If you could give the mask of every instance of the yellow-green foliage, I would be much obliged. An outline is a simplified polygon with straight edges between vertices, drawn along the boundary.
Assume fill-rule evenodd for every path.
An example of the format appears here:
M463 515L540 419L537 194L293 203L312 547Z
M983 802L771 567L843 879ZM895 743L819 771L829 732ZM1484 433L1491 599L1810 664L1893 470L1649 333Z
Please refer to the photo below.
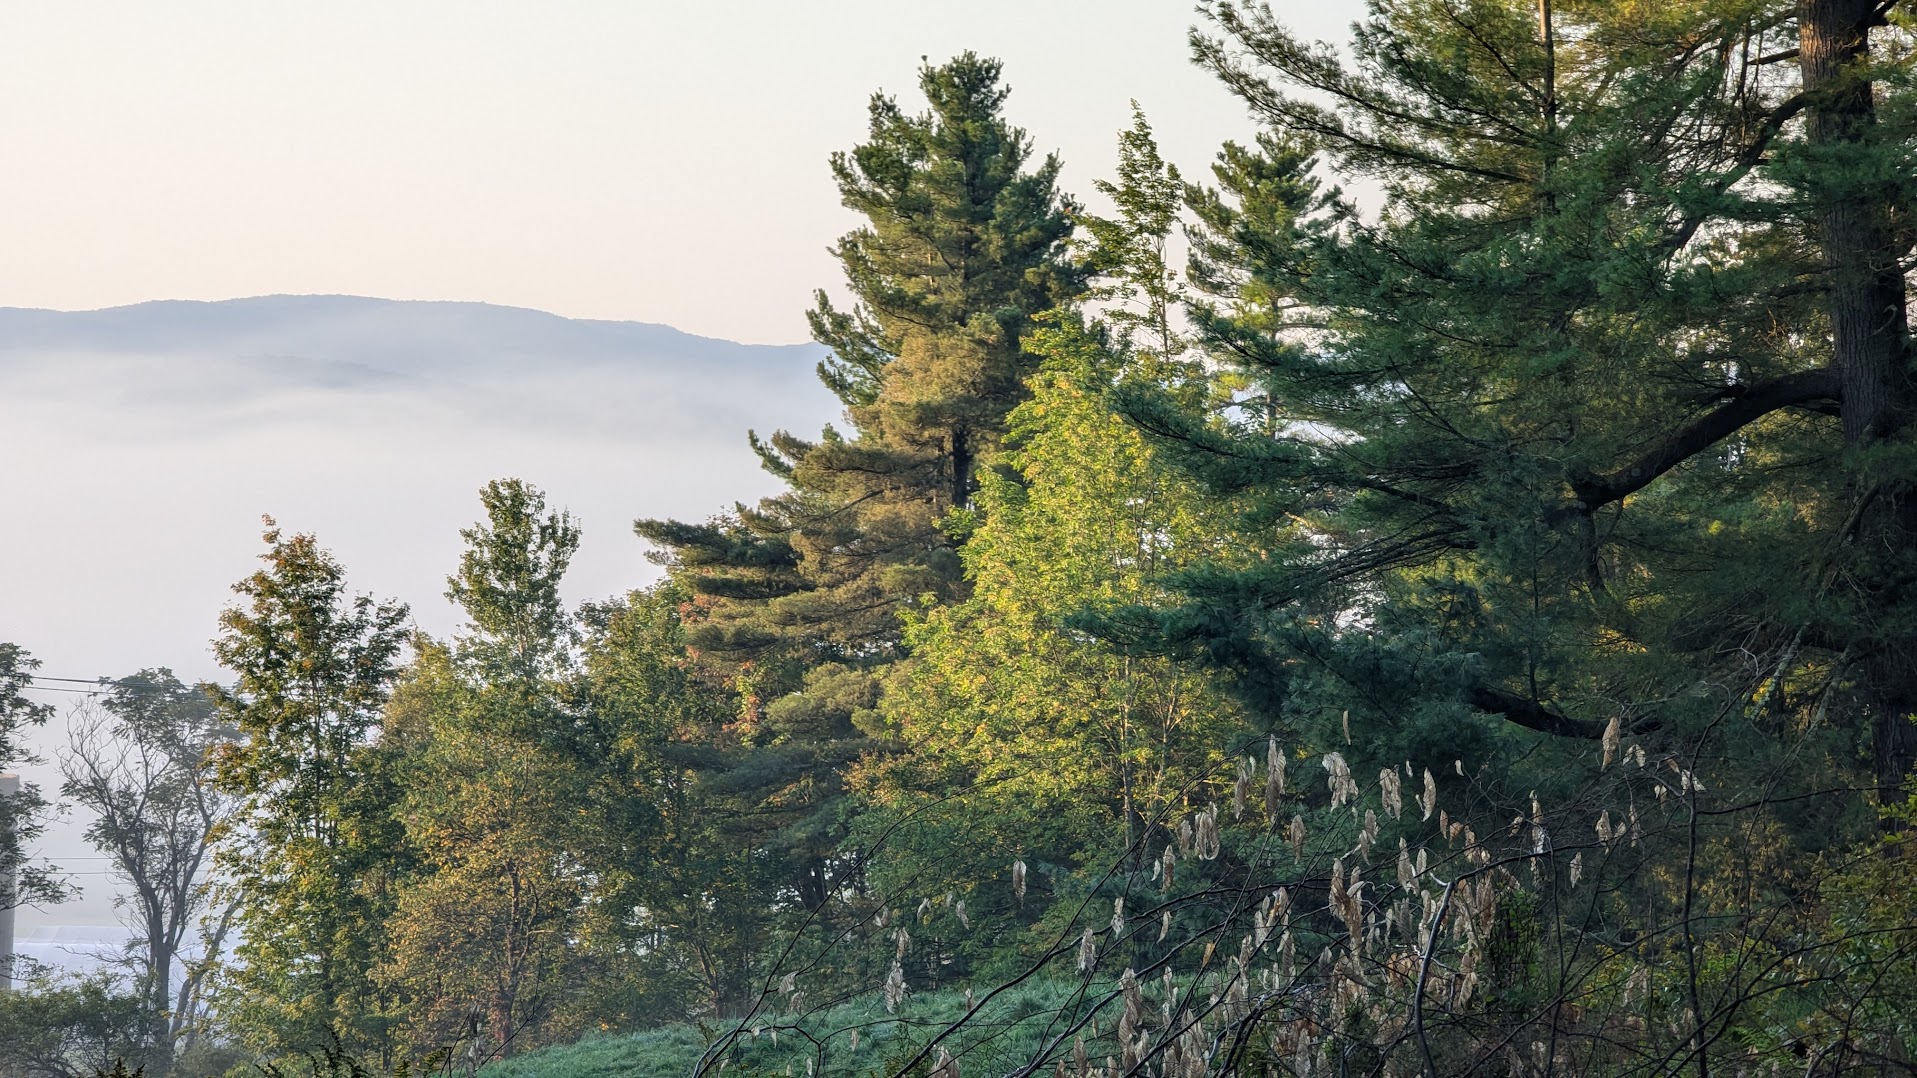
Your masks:
M1048 368L1033 381L1033 399L1012 413L1015 448L1004 471L985 476L963 551L975 591L968 601L924 610L909 620L912 661L895 676L885 696L887 732L904 750L867 765L859 784L882 818L919 810L882 863L883 883L933 892L1001 876L1016 855L1047 865L1097 861L1193 807L1221 797L1232 772L1224 757L1245 721L1213 675L1097 639L1073 627L1073 617L1160 599L1155 577L1213 549L1219 525L1195 490L1157 465L1147 441L1108 408L1103 391L1127 371L1087 331L1065 324L1042 333L1031 343L1048 356ZM1009 889L993 887L994 905L1009 905ZM927 837L964 835L962 844Z
M1128 803L1135 814L1150 817L1203 792L1186 789L1195 774L1214 772L1237 716L1204 676L1157 657L1092 640L1066 620L1082 612L1151 601L1160 594L1153 578L1210 550L1217 529L1190 488L1157 468L1143 438L1103 404L1095 345L1074 330L1059 328L1038 338L1054 362L1034 383L1034 398L1012 414L1019 447L1009 460L1014 473L987 476L979 496L978 524L963 552L976 589L970 601L933 609L915 618L908 633L916 662L888 695L893 729L920 762L974 783L973 802L1015 805L1033 813L1108 816Z

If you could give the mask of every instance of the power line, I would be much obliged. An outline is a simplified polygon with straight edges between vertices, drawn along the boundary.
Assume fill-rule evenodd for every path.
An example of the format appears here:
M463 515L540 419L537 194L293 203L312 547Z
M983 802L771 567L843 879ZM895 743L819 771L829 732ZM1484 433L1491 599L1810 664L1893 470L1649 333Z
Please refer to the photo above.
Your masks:
M113 690L134 694L163 694L171 691L168 686L145 684L108 678L82 679L29 674L27 680L35 682L56 682L92 686L92 688L70 688L49 684L37 684L25 686L30 690L45 692L62 692L89 695L98 695ZM197 684L181 686L189 691L197 688Z

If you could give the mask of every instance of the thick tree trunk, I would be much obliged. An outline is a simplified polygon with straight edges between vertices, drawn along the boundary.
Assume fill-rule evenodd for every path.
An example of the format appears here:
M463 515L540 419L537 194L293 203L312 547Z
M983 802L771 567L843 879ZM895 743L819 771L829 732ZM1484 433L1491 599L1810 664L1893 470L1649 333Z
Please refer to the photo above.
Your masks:
M1910 563L1917 554L1917 495L1907 469L1881 452L1891 444L1905 441L1917 400L1909 368L1906 290L1894 224L1894 195L1883 185L1866 182L1876 129L1873 84L1859 68L1868 57L1870 29L1879 22L1877 0L1799 0L1800 62L1804 89L1809 98L1808 133L1823 179L1813 194L1827 280L1833 366L1840 378L1845 449L1862 465L1856 495L1866 503L1856 522L1857 573L1852 579L1871 626L1862 665L1871 716L1875 764L1879 785L1888 795L1910 772L1917 755L1917 645L1904 621L1917 594Z

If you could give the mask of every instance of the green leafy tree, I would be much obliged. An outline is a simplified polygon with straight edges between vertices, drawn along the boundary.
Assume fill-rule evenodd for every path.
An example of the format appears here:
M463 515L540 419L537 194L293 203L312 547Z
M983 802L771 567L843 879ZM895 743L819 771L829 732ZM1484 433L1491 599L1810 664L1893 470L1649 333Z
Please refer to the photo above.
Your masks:
M67 980L37 979L0 995L0 1078L85 1078L114 1073L125 1074L124 1061L141 1057L149 1045L147 998L108 973Z
M400 888L390 923L390 954L378 977L412 1001L406 1019L410 1046L419 1053L460 1040L479 1058L503 1058L564 1031L568 1004L581 990L586 958L580 937L588 889L581 823L592 763L572 756L578 722L573 697L575 625L558 592L580 537L569 513L547 513L543 494L518 479L492 481L480 492L486 520L461 532L468 544L446 593L469 618L449 647L421 640L415 662L387 710L384 740L405 791L397 808L418 866Z
M169 669L146 670L109 682L98 704L75 709L68 722L68 750L61 755L62 794L94 816L85 835L124 887L133 939L133 981L150 1026L147 1054L137 1063L154 1078L170 1073L177 1052L191 1045L200 1025L204 983L211 963L221 951L232 911L211 901L211 871L217 833L235 808L234 798L215 788L214 760L217 749L233 740L233 730L221 722L206 691L182 683ZM182 951L197 933L202 954L187 963ZM175 964L186 966L186 975L175 983Z
M457 638L459 657L480 681L511 690L517 696L503 702L521 711L536 725L552 725L550 718L562 706L557 698L570 671L578 634L558 589L580 542L580 532L569 512L546 513L544 494L519 479L493 480L479 493L487 521L460 531L467 544L457 574L448 579L447 598L458 605L469 619L467 630Z
M0 893L0 909L12 909L24 905L61 902L72 890L54 867L31 853L33 840L43 834L52 807L34 783L21 783L17 790L0 797L0 878L10 877L15 881L11 893ZM25 694L40 663L17 644L0 643L0 771L39 760L25 745L23 737L30 728L44 726L53 713L52 706L30 700ZM11 956L0 955L0 960L11 970Z
M772 924L766 913L766 897L777 888L785 863L765 849L754 783L740 781L735 767L741 735L730 685L712 679L689 654L684 640L691 595L671 581L591 609L585 662L592 711L608 747L594 785L602 866L600 904L612 913L625 958L621 982L601 1008L632 1020L730 1018L746 1013L760 986Z
M17 789L0 797L0 878L14 881L10 890L0 890L0 910L33 904L63 901L73 890L53 866L32 854L32 842L44 832L52 808L34 783L20 783ZM39 759L24 745L23 736L32 727L44 726L54 711L51 706L33 701L24 695L40 662L17 644L0 643L0 772ZM13 955L0 954L0 968L11 978L15 964Z
M589 870L581 862L581 775L562 757L536 745L486 732L485 718L498 714L485 698L495 687L464 682L447 648L422 642L418 656L388 707L388 735L405 792L398 809L417 866L399 889L389 923L389 952L375 977L406 1000L402 1035L407 1051L419 1056L453 1043L478 1061L509 1057L571 1030L571 1004L586 987L592 958L581 936Z
M241 739L221 747L217 760L220 788L240 798L240 808L225 830L220 860L237 903L235 960L226 967L218 1010L244 1042L267 1057L314 1050L336 1038L354 1050L388 1054L391 998L371 976L384 952L385 922L392 909L395 877L404 870L404 839L392 810L399 794L373 740L404 648L406 607L347 593L344 568L308 534L286 536L268 519L264 568L234 586L242 601L223 612L213 652L236 681L214 693L220 717Z
M1006 473L986 476L964 553L973 595L909 619L913 660L886 696L885 715L904 752L871 762L860 783L874 807L860 833L886 844L875 859L875 887L886 896L956 891L969 900L969 920L942 909L935 929L917 928L923 976L951 977L1014 960L1019 950L1000 928L1024 919L1006 877L1014 860L1033 867L1033 912L1046 908L1036 890L1072 892L1081 872L1095 878L1129 855L1138 868L1171 838L1180 819L1227 794L1231 753L1251 740L1246 720L1215 676L1157 653L1091 639L1075 623L1084 615L1168 599L1156 581L1199 558L1217 557L1226 520L1189 480L1157 464L1151 445L1105 402L1110 386L1160 368L1113 349L1094 332L1068 322L1035 333L1031 347L1048 358L1030 400L1013 412Z

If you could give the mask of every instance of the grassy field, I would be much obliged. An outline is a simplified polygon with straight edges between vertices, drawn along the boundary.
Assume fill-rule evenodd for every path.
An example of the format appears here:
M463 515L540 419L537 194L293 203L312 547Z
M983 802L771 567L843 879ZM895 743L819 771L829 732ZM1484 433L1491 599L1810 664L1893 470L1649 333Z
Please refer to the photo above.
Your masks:
M754 1021L765 1028L759 1035L740 1038L723 1072L729 1077L752 1075L806 1075L808 1059L818 1075L881 1075L891 1073L923 1044L965 1013L963 994L947 992L910 996L896 1014L888 1015L876 998L858 1000L798 1017L778 1013ZM574 1045L550 1048L482 1068L483 1078L676 1078L690 1074L708 1042L730 1026L674 1026L641 1033L590 1038ZM957 1038L953 1050L965 1074L1003 1073L1030 1059L1051 1032L1065 1027L1054 1019L1072 1003L1077 983L1038 983L1009 991L982 1005Z

